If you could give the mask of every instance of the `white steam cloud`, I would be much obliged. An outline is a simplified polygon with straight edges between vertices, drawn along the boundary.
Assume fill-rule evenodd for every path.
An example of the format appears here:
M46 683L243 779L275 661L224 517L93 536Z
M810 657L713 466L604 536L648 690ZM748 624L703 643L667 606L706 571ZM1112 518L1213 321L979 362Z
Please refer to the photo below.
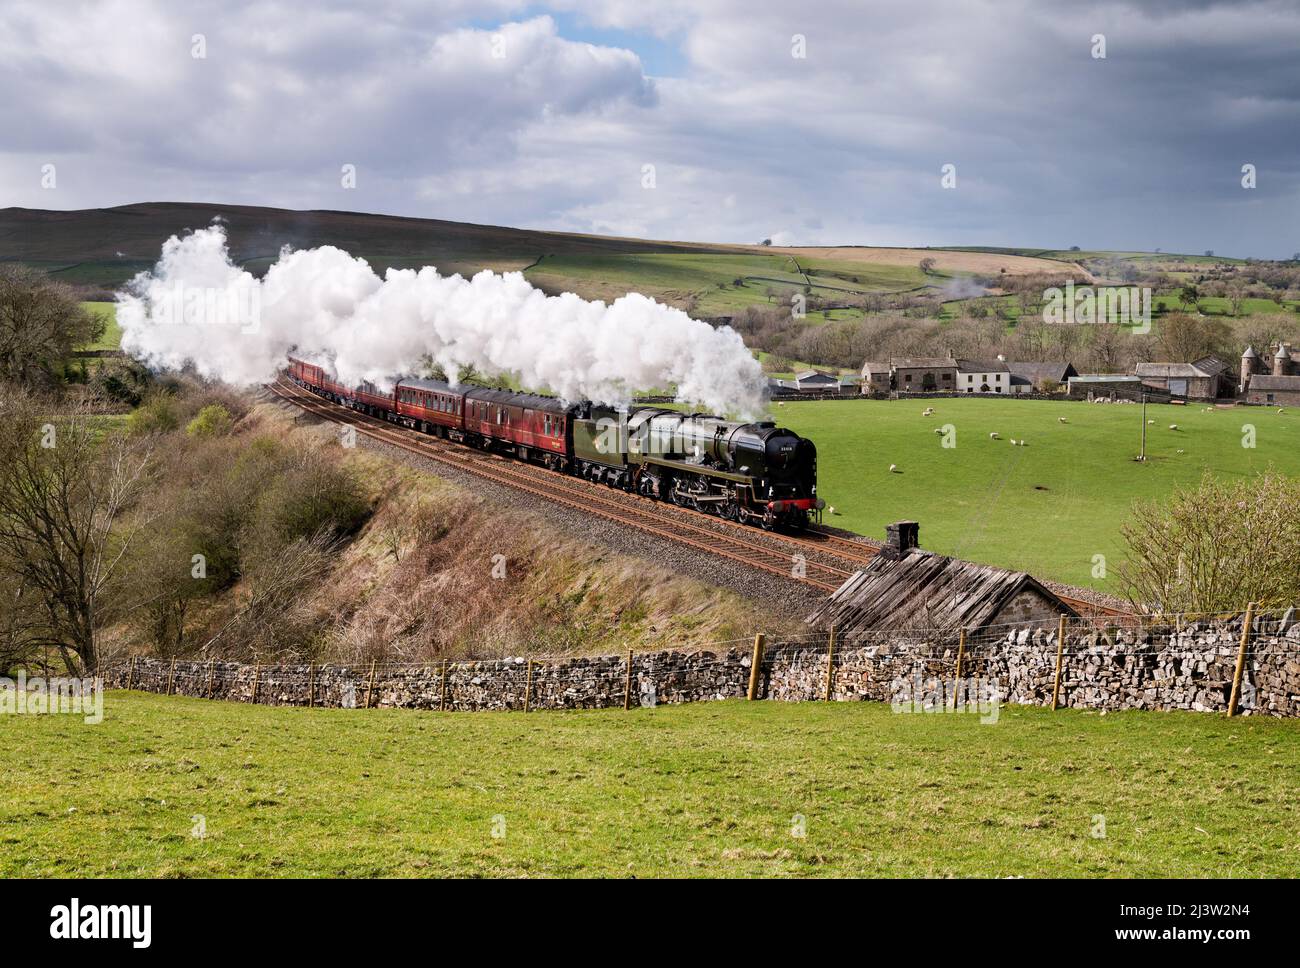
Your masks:
M488 376L510 374L529 387L545 387L562 398L620 404L639 392L676 385L678 400L750 418L764 411L762 368L732 328L716 328L639 294L629 294L607 305L567 294L551 298L530 285L520 273L440 276L435 268L389 270L381 279L365 261L333 246L283 252L261 281L231 262L222 226L214 226L167 240L155 269L137 276L117 298L123 350L153 366L178 368L191 363L201 374L244 386L272 379L291 353L332 368L343 383L369 381L388 388L394 379L413 372L422 358L429 356L455 378L467 365Z

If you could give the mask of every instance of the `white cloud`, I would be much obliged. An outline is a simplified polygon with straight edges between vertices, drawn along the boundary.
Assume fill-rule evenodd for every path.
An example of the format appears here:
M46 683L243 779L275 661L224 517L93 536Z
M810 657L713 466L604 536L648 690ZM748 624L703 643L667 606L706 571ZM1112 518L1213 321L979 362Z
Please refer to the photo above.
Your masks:
M799 7L699 0L554 0L554 19L519 1L342 5L83 3L58 18L43 4L15 0L0 23L0 124L7 133L0 164L9 204L69 208L145 200L206 200L377 211L519 225L723 241L752 241L784 231L804 242L1139 246L1289 255L1300 202L1300 66L1300 11L1289 3L1097 4L972 0L870 6L843 0ZM636 52L639 37L680 46L685 66L677 77L651 79ZM1245 160L1258 165L1263 205L1243 206L1236 173ZM58 191L40 190L40 165L59 164ZM939 189L939 167L958 165L958 190ZM339 165L358 167L357 189L340 188ZM1108 35L1107 59L1088 56L1095 32ZM190 58L190 37L206 33L208 58ZM792 35L805 36L807 58L791 57ZM645 164L655 165L656 186L641 187Z

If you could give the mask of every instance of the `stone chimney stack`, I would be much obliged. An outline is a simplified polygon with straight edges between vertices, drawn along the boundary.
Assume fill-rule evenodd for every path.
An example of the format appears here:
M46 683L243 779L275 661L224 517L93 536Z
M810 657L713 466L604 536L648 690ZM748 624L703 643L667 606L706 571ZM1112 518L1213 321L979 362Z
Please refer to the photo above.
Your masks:
M881 550L881 554L887 558L896 559L904 557L919 546L919 523L912 521L902 521L886 526L886 541Z

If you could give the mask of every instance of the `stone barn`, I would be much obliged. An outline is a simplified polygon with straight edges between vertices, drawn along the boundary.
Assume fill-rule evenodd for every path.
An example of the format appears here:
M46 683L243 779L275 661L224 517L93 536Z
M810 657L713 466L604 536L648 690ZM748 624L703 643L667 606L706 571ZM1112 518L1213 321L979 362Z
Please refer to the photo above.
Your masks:
M839 640L847 644L864 644L873 632L907 629L953 631L964 628L972 637L1008 624L1055 626L1061 615L1077 619L1078 613L1042 584L1024 572L1015 572L927 552L916 547L917 525L912 521L889 526L889 540L872 562L854 574L807 619L808 624L821 629L836 628Z
M861 390L862 394L887 395L892 387L892 367L889 362L873 361L868 361L863 364L861 371Z
M1228 364L1210 355L1189 363L1138 363L1135 368L1135 373L1145 384L1168 391L1172 396L1201 400L1213 400L1232 393L1232 375Z

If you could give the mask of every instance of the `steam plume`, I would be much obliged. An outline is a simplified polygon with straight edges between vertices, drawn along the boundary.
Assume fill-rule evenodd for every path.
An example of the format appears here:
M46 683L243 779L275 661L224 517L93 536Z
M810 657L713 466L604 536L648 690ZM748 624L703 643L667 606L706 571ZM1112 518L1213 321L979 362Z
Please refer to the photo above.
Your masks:
M454 379L467 365L488 376L514 374L526 386L547 388L564 399L623 404L636 392L676 385L677 399L752 418L764 410L762 370L735 330L711 326L637 293L608 303L588 301L570 293L551 298L531 286L520 273L440 276L435 268L388 270L382 280L364 260L332 246L293 251L286 248L261 281L231 262L222 226L214 226L167 240L154 270L138 275L118 297L123 350L156 367L180 367L190 362L203 375L245 385L270 380L291 352L332 368L343 383L369 380L385 388L428 355Z

